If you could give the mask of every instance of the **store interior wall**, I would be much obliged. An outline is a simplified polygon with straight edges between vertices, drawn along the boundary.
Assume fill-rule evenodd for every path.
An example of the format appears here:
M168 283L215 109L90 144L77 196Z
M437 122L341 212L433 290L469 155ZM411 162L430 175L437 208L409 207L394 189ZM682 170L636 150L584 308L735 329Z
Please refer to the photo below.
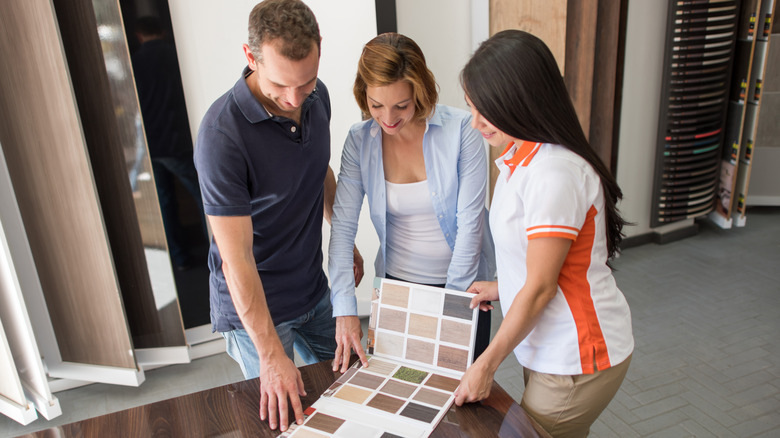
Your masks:
M619 207L627 220L635 224L625 230L629 237L690 227L693 221L689 220L654 229L650 227L650 208L663 62L663 50L667 4L666 0L628 1L626 45L617 166L617 178L625 196ZM211 103L233 85L245 63L241 45L246 41L246 20L255 0L225 2L210 0L194 3L183 0L171 0L169 4L181 65L191 129L196 133L201 119ZM488 23L474 23L474 8L487 8L487 3L480 0L430 0L422 3L411 0L396 0L398 31L411 37L421 46L440 87L440 103L466 108L457 76L481 38L473 38L473 34L483 32ZM347 129L361 118L351 90L357 60L363 45L376 34L374 2L352 0L336 9L326 0L306 0L319 19L323 37L320 76L329 88L333 105L331 166L337 174ZM378 246L376 235L364 206L358 230L357 244L365 259L366 278L374 277L373 262ZM362 283L357 294L365 300L369 295L370 283ZM326 258L330 227L324 225L323 246ZM432 18L447 25L431 26Z

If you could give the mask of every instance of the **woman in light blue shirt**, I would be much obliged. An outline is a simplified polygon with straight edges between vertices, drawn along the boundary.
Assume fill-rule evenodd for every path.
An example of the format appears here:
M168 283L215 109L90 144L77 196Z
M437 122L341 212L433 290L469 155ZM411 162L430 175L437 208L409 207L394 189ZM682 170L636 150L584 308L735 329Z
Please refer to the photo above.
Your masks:
M351 127L344 146L333 212L329 256L329 268L334 316L356 316L352 318L338 318L335 369L340 365L345 372L351 347L359 353L361 333L357 312L353 271L353 249L363 197L367 195L371 219L379 237L380 248L375 261L376 275L395 279L464 291L476 280L493 278L494 270L492 243L486 230L486 191L487 177L486 154L481 134L470 126L471 116L464 110L437 104L438 94L434 76L426 66L423 53L412 39L395 33L384 33L367 43L360 58L354 88L354 95L361 110L372 117ZM476 356L486 347L489 336L489 313L481 313L477 336Z

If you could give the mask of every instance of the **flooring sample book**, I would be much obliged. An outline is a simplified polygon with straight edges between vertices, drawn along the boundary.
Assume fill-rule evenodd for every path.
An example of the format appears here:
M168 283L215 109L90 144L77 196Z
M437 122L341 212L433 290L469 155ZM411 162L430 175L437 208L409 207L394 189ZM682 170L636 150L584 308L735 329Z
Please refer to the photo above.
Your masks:
M331 385L313 405L305 411L305 422L301 425L294 424L279 438L339 437L392 438L422 438L430 435L454 402L453 394L473 357L478 307L470 310L469 305L473 294L397 281L377 278L373 292L368 333L368 367L363 367L360 360Z

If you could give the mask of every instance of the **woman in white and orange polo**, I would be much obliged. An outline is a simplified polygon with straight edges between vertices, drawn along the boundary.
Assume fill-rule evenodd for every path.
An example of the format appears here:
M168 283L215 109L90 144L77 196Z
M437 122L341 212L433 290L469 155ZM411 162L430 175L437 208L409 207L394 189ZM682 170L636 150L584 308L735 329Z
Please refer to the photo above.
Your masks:
M477 282L469 289L476 294L471 305L486 307L485 302L500 299L505 320L487 349L465 374L455 397L458 405L487 398L497 366L513 351L524 370L525 388L521 406L554 436L587 436L590 427L616 393L625 376L634 347L629 307L612 274L607 261L617 252L625 223L615 205L622 195L614 179L586 140L553 56L542 41L524 31L511 30L498 33L483 43L464 68L461 78L473 116L472 124L492 146L505 149L496 163L500 171L491 204L490 224L496 249L498 282Z

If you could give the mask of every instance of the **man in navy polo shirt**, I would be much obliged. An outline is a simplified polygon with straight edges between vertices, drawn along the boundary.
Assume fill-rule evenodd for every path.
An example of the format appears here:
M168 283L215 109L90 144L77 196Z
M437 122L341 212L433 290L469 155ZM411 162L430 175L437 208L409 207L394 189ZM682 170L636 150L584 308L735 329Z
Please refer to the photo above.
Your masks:
M307 364L333 358L336 347L337 321L333 319L327 279L322 269L322 213L331 211L336 181L330 168L330 103L327 87L317 78L321 41L318 25L312 11L299 0L264 0L252 10L249 20L249 42L243 46L248 65L234 87L214 102L201 123L195 150L195 161L199 175L205 211L214 235L209 255L211 316L213 328L225 336L228 352L239 364L246 378L260 377L261 386L260 417L274 430L278 418L281 431L287 428L288 398L299 424L304 420L299 396L305 395L303 383L293 360L293 346ZM359 338L348 340L347 345L361 351ZM355 333L343 327L344 321L338 321L339 333Z

